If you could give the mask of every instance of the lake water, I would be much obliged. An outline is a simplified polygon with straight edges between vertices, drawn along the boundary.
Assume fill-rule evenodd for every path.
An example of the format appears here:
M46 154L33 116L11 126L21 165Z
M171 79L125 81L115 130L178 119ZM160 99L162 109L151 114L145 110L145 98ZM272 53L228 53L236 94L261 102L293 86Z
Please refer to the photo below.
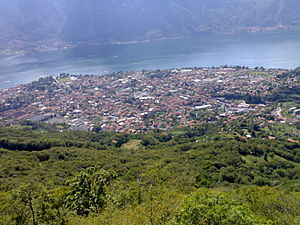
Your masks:
M37 80L40 76L49 75L57 75L61 73L82 74L105 74L118 71L140 70L147 69L161 69L187 67L207 67L225 65L240 65L252 67L259 66L270 68L285 68L290 69L300 66L300 31L291 31L289 32L278 32L256 33L225 35L213 35L205 34L198 37L155 41L133 44L94 46L88 46L71 49L22 55L6 56L0 56L0 87L1 89Z

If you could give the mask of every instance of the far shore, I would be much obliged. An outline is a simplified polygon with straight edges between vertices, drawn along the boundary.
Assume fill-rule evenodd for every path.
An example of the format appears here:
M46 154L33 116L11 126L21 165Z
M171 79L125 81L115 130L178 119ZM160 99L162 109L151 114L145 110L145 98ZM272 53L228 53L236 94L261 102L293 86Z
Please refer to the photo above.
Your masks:
M75 43L73 42L67 42L59 40L53 40L43 41L36 43L34 47L27 48L26 46L32 46L35 44L24 42L22 47L13 47L15 46L2 47L2 49L0 45L0 56L9 56L27 54L38 52L46 52L63 50L76 48L82 46L116 45L123 45L143 43L154 41L165 40L180 39L185 38L192 37L192 35L170 35L172 36L154 37L145 37L138 39L134 40L122 41L105 41L101 40L81 41ZM195 36L202 34L230 35L234 34L243 33L254 33L273 32L280 31L278 32L287 31L296 31L300 30L300 27L274 26L276 27L248 27L235 30L221 31L210 31L202 30L197 34ZM17 44L20 45L20 43Z

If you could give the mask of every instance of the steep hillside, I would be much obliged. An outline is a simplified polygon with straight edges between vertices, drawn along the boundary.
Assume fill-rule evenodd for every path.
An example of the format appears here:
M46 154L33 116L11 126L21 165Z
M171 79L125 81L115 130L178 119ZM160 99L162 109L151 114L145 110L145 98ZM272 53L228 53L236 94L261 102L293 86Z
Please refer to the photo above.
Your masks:
M299 225L300 197L299 175L300 171L300 149L299 136L291 140L291 127L287 124L273 123L262 129L254 119L248 120L238 120L231 123L217 123L190 129L186 128L165 132L158 132L150 134L134 134L58 131L58 128L52 127L37 123L26 124L8 128L0 128L0 224L114 224L131 225L172 224L176 225L201 224L252 224L259 225L276 224ZM247 139L243 137L243 132L252 133L253 139ZM274 139L267 138L270 133L274 135Z
M63 41L87 41L96 40L105 42L122 41L189 35L205 32L230 32L244 30L260 30L278 27L284 28L300 26L300 18L299 14L300 6L296 0L216 0L165 0L161 1L155 0L151 1L141 0L116 0L110 1L106 0L100 1L92 0L88 1L70 0L47 0L43 1L35 0L1 0L0 5L0 30L1 34L0 43L2 47L9 42L14 42L16 46L20 42L33 42L54 40Z

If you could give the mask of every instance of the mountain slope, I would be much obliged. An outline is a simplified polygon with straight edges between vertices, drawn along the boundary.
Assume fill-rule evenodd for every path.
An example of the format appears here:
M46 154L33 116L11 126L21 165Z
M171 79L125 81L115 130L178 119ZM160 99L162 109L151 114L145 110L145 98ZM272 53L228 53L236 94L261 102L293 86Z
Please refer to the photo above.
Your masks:
M0 43L4 44L10 41L48 41L52 39L63 41L83 41L98 40L106 42L119 41L126 41L142 39L148 39L196 34L200 32L228 32L244 30L253 27L263 29L267 27L285 26L287 27L300 26L300 4L295 0L176 0L155 0L151 1L141 0L104 0L100 1L92 0L87 1L73 0L46 0L42 1L36 0L1 0L0 5Z

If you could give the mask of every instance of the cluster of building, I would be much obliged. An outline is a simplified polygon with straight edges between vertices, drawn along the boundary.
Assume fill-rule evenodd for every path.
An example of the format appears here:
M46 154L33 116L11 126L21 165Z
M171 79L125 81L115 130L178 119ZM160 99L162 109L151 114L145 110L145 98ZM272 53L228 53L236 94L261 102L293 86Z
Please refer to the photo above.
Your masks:
M282 82L277 76L287 71L275 69L252 69L236 67L202 68L128 72L124 72L103 76L79 76L63 74L57 77L42 78L38 81L26 85L22 85L8 89L0 90L0 122L2 126L10 125L18 121L29 120L54 124L65 124L74 130L90 130L94 128L105 131L112 131L133 133L144 132L155 129L166 130L182 126L194 126L206 122L212 122L220 120L234 120L241 117L258 114L265 114L269 112L271 106L264 102L260 101L259 96L266 96ZM284 81L293 84L293 80ZM254 97L254 101L248 99Z

